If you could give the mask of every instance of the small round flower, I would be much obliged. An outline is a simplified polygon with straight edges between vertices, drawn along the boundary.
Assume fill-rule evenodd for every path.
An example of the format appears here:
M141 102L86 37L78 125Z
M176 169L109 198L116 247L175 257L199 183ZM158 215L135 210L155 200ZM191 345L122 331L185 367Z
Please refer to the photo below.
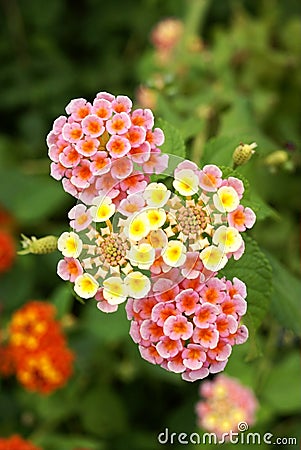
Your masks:
M137 194L130 194L128 197L122 200L121 201L118 207L118 211L120 211L123 215L128 216L129 216L139 211L145 206L145 202L141 195Z
M131 148L131 144L128 139L122 136L117 135L113 135L108 142L106 146L112 157L117 158L123 157L124 156L129 152Z
M212 245L207 247L203 250L201 251L200 256L205 268L211 271L215 272L221 269L226 265L228 260L225 253L225 250L218 247Z
M70 227L71 227L77 232L81 231L85 229L89 226L92 221L92 218L90 212L85 205L82 204L78 204L71 209L68 214L69 219L71 219L70 223Z
M65 123L65 124L62 129L62 137L67 141L71 143L75 143L79 141L83 135L83 131L80 124L76 122L72 122L74 123Z
M117 277L111 277L105 280L104 279L103 285L104 289L103 290L103 296L106 301L111 305L117 305L125 301L127 297L127 291L126 287L121 278L116 276Z
M106 122L106 128L109 133L113 135L116 134L123 134L127 132L131 125L131 121L129 115L124 112L123 112L115 114L111 119Z
M94 277L87 273L85 273L75 278L74 290L78 296L79 295L82 298L86 299L94 297L99 287L99 285L97 281L96 281Z
M208 192L216 192L217 188L221 186L222 180L222 172L217 166L213 165L205 165L199 174L199 184L201 188Z
M240 247L242 243L242 238L237 229L233 227L227 227L222 224L214 233L212 239L213 244L220 246L221 249L227 253L229 252L233 252L237 251Z
M79 275L82 275L83 271L83 269L80 263L77 259L71 258L67 258L65 257L64 259L59 261L58 263L57 270L58 275L65 281L70 280L70 282L75 282Z
M230 226L235 227L238 231L242 232L246 230L246 228L252 228L256 220L256 216L252 209L248 207L245 208L241 205L239 205L236 210L233 211L228 214L228 221Z
M59 238L57 242L57 246L60 251L62 252L63 256L71 258L78 258L81 253L82 249L82 241L76 233L72 232L64 232Z
M131 247L128 257L132 265L137 266L141 269L149 269L152 264L153 264L155 257L155 250L150 244L146 243L139 244L141 245Z
M151 287L151 285L150 281L147 276L146 276L140 272L136 271L138 272L132 272L128 274L125 278L124 282L126 286L127 290L129 296L137 299L145 297L149 292Z
M179 171L175 173L175 178L173 182L173 185L176 190L181 194L179 195L187 196L191 196L197 193L198 191L199 180L197 176L192 170L188 169L184 169Z
M223 186L218 189L218 190L216 194L214 194L213 198L214 204L217 209L222 212L231 212L233 211L238 207L239 203L239 199L238 195L236 191L233 187L229 186Z
M143 196L144 197L146 201L148 206L152 207L159 208L163 207L169 199L171 194L171 193L164 184L160 183L150 183L146 188L144 191Z
M149 222L150 230L155 230L153 231L160 229L164 224L166 220L166 214L163 208L159 208L161 209L147 209L146 214Z
M76 145L76 151L80 154L86 157L89 157L94 155L97 151L99 144L99 143L98 139L91 137L85 137L85 139L79 141Z
M104 132L105 128L103 124L103 121L98 116L94 114L90 114L85 117L82 122L82 127L83 131L86 135L90 137L95 138L99 137Z
M178 267L182 265L185 261L186 257L186 248L182 242L177 240L172 240L168 242L168 243L162 254L163 261L168 265L172 267Z
M177 340L181 339L186 340L192 336L193 332L193 327L192 323L187 320L187 318L181 315L176 316L172 315L165 320L163 328L164 334L173 340Z
M146 213L142 211L142 213L137 214L130 222L128 226L128 233L129 239L135 241L139 241L148 235L151 229L150 228L150 224Z
M90 212L94 222L104 222L108 220L114 213L116 208L114 203L112 203L112 199L109 197L102 197L100 196L95 198L93 202L93 206L90 208Z
M105 99L95 99L93 103L93 107L92 109L94 114L95 114L103 120L107 120L111 117L112 113L112 107L110 101L109 101Z

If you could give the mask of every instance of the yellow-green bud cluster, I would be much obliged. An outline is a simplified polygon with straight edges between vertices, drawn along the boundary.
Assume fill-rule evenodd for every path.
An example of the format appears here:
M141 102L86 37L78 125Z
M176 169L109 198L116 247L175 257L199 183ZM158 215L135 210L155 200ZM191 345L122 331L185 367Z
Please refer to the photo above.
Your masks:
M241 143L234 151L233 156L233 160L234 168L245 164L247 163L255 152L254 148L258 147L256 143L249 144L245 144Z
M21 243L23 250L16 252L20 255L31 254L29 253L36 254L46 254L51 253L57 250L57 245L58 237L51 235L38 239L33 236L29 238L22 234L22 239Z

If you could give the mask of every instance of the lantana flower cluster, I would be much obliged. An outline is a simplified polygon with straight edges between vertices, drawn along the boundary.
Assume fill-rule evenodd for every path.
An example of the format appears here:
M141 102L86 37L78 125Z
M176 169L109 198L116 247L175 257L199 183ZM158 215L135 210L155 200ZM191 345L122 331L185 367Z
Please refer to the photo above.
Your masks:
M21 436L17 435L13 435L13 436L6 438L0 438L0 450L42 450L42 448L35 445L31 442L22 438Z
M245 188L241 180L232 176L225 177L216 165L206 165L201 169L193 162L162 154L159 147L164 141L163 130L154 127L154 117L149 109L132 110L132 101L127 97L100 92L91 104L84 99L73 99L66 108L67 116L61 116L56 120L48 137L49 155L52 160L51 173L57 179L61 179L65 190L78 199L77 203L68 213L71 231L66 231L58 238L57 245L62 257L57 266L58 276L73 284L75 294L81 299L95 298L100 311L115 312L120 304L127 301L126 309L131 325L130 335L138 345L143 358L168 370L181 373L184 380L193 381L223 370L234 346L247 340L248 330L241 322L246 310L246 288L243 282L236 278L231 281L217 276L231 258L239 260L245 248L241 233L252 227L256 219L253 211L241 203ZM161 177L152 177L153 172Z
M62 331L60 323L55 318L55 306L46 302L36 301L32 301L27 303L13 314L9 327L9 336L8 345L2 349L2 353L6 356L6 364L3 366L2 375L10 375L14 372L21 385L31 391L35 391L41 394L48 394L65 385L72 373L74 356L72 351L68 348L65 337Z
M221 436L225 433L241 431L245 431L247 428L255 423L255 416L258 406L258 402L252 390L246 386L242 385L238 379L232 378L224 374L220 374L212 381L206 381L201 384L200 389L200 394L203 399L196 404L197 421L199 426L210 432L214 432L217 436Z
M53 127L47 138L49 156L52 161L51 166L51 174L56 180L61 180L65 191L78 198L82 195L88 202L95 194L100 195L103 191L110 192L113 203L117 203L128 194L133 193L146 185L149 178L149 174L156 173L167 166L167 155L162 155L159 147L164 141L164 134L160 128L154 128L154 118L150 109L140 109L132 110L132 101L126 96L120 95L116 97L108 92L99 92L92 103L83 98L72 99L66 107L67 116L60 116L54 122Z
M233 345L244 343L248 336L248 331L245 325L239 324L247 309L246 298L246 287L244 283L235 277L232 282L223 278L212 277L204 283L199 274L197 278L183 280L180 284L168 283L169 289L163 292L157 291L150 297L138 300L132 299L127 302L126 308L128 318L131 322L130 334L134 342L138 344L141 356L148 361L176 373L181 373L182 378L187 381L193 381L207 377L211 373L221 372L225 367L232 350Z

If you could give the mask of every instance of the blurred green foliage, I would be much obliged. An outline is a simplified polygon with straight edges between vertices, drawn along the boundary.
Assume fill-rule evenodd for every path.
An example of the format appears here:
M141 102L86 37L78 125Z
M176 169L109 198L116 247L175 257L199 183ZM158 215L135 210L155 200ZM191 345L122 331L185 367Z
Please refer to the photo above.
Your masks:
M247 203L257 212L258 221L247 242L249 250L235 269L235 262L224 271L227 276L240 276L249 286L250 340L234 350L225 372L255 389L260 405L255 431L272 433L276 436L299 436L301 402L298 345L300 338L300 192L301 152L300 141L301 93L300 6L296 0L241 1L195 0L142 0L84 1L54 0L46 3L36 0L4 0L0 3L1 113L0 149L0 203L15 219L14 233L17 241L20 232L30 235L60 234L66 227L66 212L74 203L58 183L50 178L45 138L54 120L72 97L93 98L98 91L126 94L133 98L139 85L148 86L156 96L155 114L166 133L167 141L163 150L183 156L185 142L188 156L200 165L212 163L228 167L232 165L232 153L240 142L257 142L258 150L249 163L238 168L238 174L250 187ZM93 302L82 305L74 301L71 290L56 275L57 254L19 257L11 271L0 275L1 329L5 327L13 312L30 299L44 299L53 302L66 326L70 344L77 356L74 376L65 388L45 398L26 392L12 379L1 381L0 404L0 437L16 433L27 436L46 450L73 450L79 447L98 450L154 450L158 448L157 435L167 427L172 431L189 433L197 430L194 406L198 399L198 383L185 383L175 375L142 360L135 345L128 336L129 325L123 310L108 316L97 311ZM185 21L184 36L167 64L159 64L149 38L150 32L157 22L170 15ZM267 163L267 157L277 150L284 150L286 157L284 163ZM201 50L189 50L191 40L197 36L201 41ZM175 444L167 448L182 448Z

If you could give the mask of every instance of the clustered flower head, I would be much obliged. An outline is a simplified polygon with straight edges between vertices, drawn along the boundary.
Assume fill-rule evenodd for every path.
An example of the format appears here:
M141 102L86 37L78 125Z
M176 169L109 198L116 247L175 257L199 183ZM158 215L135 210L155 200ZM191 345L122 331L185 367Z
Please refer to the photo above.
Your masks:
M224 374L220 374L212 381L206 381L201 384L200 389L200 394L203 399L197 403L196 408L198 425L204 429L215 433L218 437L225 433L243 431L238 424L243 423L249 426L253 425L255 421L255 415L258 404L256 397L251 389L242 385L239 380L230 377Z
M163 166L167 166L167 155L162 155L159 147L164 141L164 136L161 128L154 128L154 118L150 109L140 109L132 110L132 101L126 96L121 95L115 96L106 92L99 92L92 103L83 98L72 99L66 108L67 116L60 116L54 122L53 127L47 138L49 156L52 161L51 166L51 174L56 180L61 180L65 191L77 198L81 197L88 201L96 195L101 195L103 191L109 192L110 197L114 203L118 204L121 199L136 191L138 187L145 186L151 173L156 172Z
M191 161L183 161L175 167L173 185L170 190L162 182L152 182L142 186L115 205L110 196L103 194L92 199L91 206L79 203L69 211L70 226L73 231L63 233L58 240L58 248L64 257L58 264L58 275L74 284L74 290L78 296L84 299L95 297L101 309L116 310L119 304L130 298L140 299L166 289L168 283L178 284L183 278L196 279L200 274L203 283L225 266L229 258L239 259L244 251L244 242L240 234L255 223L255 213L249 208L244 208L240 203L244 190L243 183L238 179L233 177L223 178L221 170L217 166L209 165L200 170Z
M31 442L27 440L25 440L21 437L18 435L14 435L8 438L0 438L0 450L43 450L39 447L35 445Z
M156 24L151 33L150 37L151 41L158 53L161 59L167 58L177 44L180 40L183 34L184 29L182 21L176 18L170 17L162 20Z
M132 110L132 101L127 97L100 92L91 104L84 99L73 99L66 108L67 116L57 118L47 140L51 160L51 173L57 179L61 179L65 190L77 198L78 202L68 213L71 230L63 232L56 243L62 255L57 267L58 276L73 284L75 294L81 299L95 299L100 310L109 313L116 311L120 304L127 301L126 309L131 325L130 335L138 345L143 358L168 370L180 373L183 379L193 381L223 370L231 353L233 345L242 343L247 339L248 331L241 321L246 311L246 285L236 277L232 281L217 277L219 271L225 267L230 258L237 260L243 255L245 248L241 233L254 225L256 217L252 209L241 204L245 188L241 180L232 176L225 177L216 165L206 165L201 169L193 162L161 154L159 147L164 141L163 130L154 127L154 117L149 109Z
M5 352L6 360L6 365L2 367L1 371L2 375L8 375L12 374L12 368L18 380L26 389L44 394L50 393L64 385L70 377L72 373L72 366L74 355L67 346L60 324L55 318L55 307L49 303L37 301L31 301L15 312L12 317L9 327L9 338L8 345L1 350Z
M245 325L241 325L241 319L247 310L246 298L246 287L243 282L236 278L232 282L223 278L212 277L204 283L200 274L197 278L185 279L178 284L172 283L167 283L165 292L157 291L151 296L139 300L133 299L128 301L126 307L128 318L131 322L130 334L134 342L138 344L141 356L151 363L159 365L165 369L180 374L185 381L193 381L204 378L210 374L222 371L225 367L232 350L233 345L244 343L248 336L248 331Z

